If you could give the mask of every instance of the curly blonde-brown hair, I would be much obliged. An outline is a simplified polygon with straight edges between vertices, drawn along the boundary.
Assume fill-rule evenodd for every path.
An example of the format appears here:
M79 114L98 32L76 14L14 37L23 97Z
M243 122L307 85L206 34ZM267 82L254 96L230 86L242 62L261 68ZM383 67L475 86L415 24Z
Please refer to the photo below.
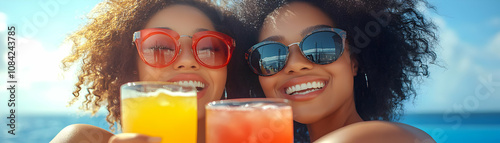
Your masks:
M66 39L73 44L71 55L62 60L64 71L76 63L81 62L81 68L78 74L78 82L75 84L76 88L73 92L74 98L69 104L72 105L81 95L85 98L80 108L85 111L89 111L94 115L102 105L107 105L108 114L106 119L110 124L110 129L113 130L116 123L121 124L120 119L120 102L119 89L122 84L133 81L138 81L136 59L137 53L136 49L132 44L132 36L133 32L143 29L145 25L152 16L160 10L172 4L183 4L192 6L198 8L210 18L217 31L220 31L230 35L222 26L225 15L221 14L214 4L212 4L207 0L136 0L110 0L99 3L88 15L88 22L81 28L72 34ZM85 95L80 94L83 88L87 90Z

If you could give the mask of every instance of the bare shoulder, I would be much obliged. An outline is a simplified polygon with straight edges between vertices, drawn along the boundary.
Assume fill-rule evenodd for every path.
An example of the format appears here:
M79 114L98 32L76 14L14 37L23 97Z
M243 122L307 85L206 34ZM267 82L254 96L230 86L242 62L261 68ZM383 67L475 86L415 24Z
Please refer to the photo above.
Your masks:
M52 143L64 143L83 142L102 143L107 143L109 139L113 134L112 133L105 130L96 126L84 124L73 124L68 126L63 129L55 136L51 142Z
M366 121L349 125L332 132L324 136L316 141L316 143L342 143L353 142L376 143L435 143L431 136L419 129L409 125L401 123L390 122L384 121Z

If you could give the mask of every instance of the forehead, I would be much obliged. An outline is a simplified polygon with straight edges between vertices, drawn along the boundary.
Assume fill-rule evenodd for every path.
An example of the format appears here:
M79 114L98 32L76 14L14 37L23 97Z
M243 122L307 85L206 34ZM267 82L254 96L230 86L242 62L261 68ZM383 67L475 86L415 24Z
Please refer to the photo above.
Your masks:
M267 16L263 25L259 38L260 41L268 37L278 35L283 36L287 38L299 36L300 37L302 31L310 27L318 25L326 25L334 27L333 21L320 9L308 3L304 2L293 2L282 7L276 10Z
M185 5L173 5L165 8L157 12L148 22L145 27L146 28L167 27L177 32L182 35L187 34L185 35L190 35L194 33L198 29L206 29L214 31L215 29L209 17L199 9L191 6Z

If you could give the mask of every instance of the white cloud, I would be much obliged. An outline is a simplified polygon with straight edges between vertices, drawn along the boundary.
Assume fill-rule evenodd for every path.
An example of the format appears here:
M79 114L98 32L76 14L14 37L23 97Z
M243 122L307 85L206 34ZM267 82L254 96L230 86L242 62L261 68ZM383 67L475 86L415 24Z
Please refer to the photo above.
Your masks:
M440 41L439 46L443 49L439 49L440 54L440 58L441 58L446 61L449 61L454 55L454 53L453 53L460 41L459 40L458 34L453 30L447 27L445 20L441 17L435 15L432 19L438 27L439 29L439 35Z
M445 69L438 67L431 67L430 70L431 74L430 79L426 80L421 86L420 90L414 105L409 104L407 110L410 113L418 113L427 112L442 113L448 110L452 110L455 104L463 104L464 100L469 96L474 96L474 91L479 81L477 81L477 77L486 74L491 74L500 70L499 68L491 68L484 64L484 61L490 59L499 60L500 52L500 32L494 37L486 48L482 48L476 45L472 45L467 39L461 39L455 29L449 27L444 19L437 15L432 15L432 19L439 28L439 33L440 42L437 50L438 58L437 59L445 63L439 63L446 67ZM493 102L500 102L500 98L490 98L487 100L481 100L481 106L477 111L484 111L492 109L496 107L496 111L500 109L498 104L493 104ZM495 52L497 56L492 56ZM489 57L496 57L494 58L487 58Z
M1 12L0 13L0 32L2 32L6 30L7 28L7 15L5 13Z
M19 107L23 112L20 113L59 113L63 112L74 111L77 107L66 108L66 106L72 97L73 84L76 83L76 77L73 69L64 74L61 68L61 60L69 54L70 49L67 44L65 44L56 50L50 51L45 48L42 42L35 39L20 37L18 40L16 58L17 56L17 72L19 91ZM61 78L63 74L65 78Z
M492 39L489 43L487 47L488 52L494 54L498 57L500 57L500 32L498 32Z
M37 83L33 84L35 87L29 89L25 89L21 87L19 99L20 106L19 104L18 108L20 108L21 114L46 114L68 112L76 111L76 107L66 108L69 102L72 98L71 92L72 92L71 84L68 85L69 82L59 81L61 82L49 82Z
M48 51L39 40L31 39L20 37L22 38L18 38L17 54L19 78L22 80L21 84L30 89L32 83L41 82L56 82L62 80L61 73L62 75L61 62L62 59L70 53L66 48L60 48L54 51Z
M469 51L469 49L463 45L468 45L462 42L458 36L457 32L447 26L446 22L443 18L438 16L434 16L433 19L436 24L439 28L439 35L440 41L439 45L442 49L438 50L438 58L444 60L447 71L443 72L440 76L436 78L438 85L448 85L448 88L437 89L439 92L444 92L440 94L450 93L449 92L454 89L450 87L455 87L460 82L461 78L451 78L454 77L463 77L467 69L469 69L470 65L471 58L472 54L463 54L464 49ZM450 71L454 72L448 73Z
M489 26L490 25L493 26L497 27L495 26L500 26L500 17L494 17L492 18L488 21Z
M68 42L64 42L58 49L52 51L45 47L46 42L43 42L35 39L20 37L18 39L16 56L17 58L17 67L16 71L18 79L17 102L20 115L21 114L52 114L69 113L73 114L87 115L87 113L77 111L83 101L81 98L71 106L68 108L67 106L69 102L73 97L72 93L75 88L74 85L77 81L77 77L76 73L80 66L78 63L73 66L66 72L62 71L61 64L62 59L70 54L71 46ZM105 107L99 110L98 114L107 114ZM0 101L6 101L8 100L6 96L0 96ZM4 82L0 82L0 87L6 87L8 83ZM7 95L7 90L0 90L1 95ZM0 74L6 75L6 70L1 70ZM3 55L4 59L0 60L5 63L6 55Z

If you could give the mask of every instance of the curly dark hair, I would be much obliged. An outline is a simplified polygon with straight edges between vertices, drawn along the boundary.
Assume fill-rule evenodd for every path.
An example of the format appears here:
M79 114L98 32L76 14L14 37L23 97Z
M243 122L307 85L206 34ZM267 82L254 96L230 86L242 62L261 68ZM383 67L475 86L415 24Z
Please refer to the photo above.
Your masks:
M259 32L267 15L285 4L297 1L302 1L316 6L324 12L335 22L337 27L346 31L348 43L350 43L351 53L359 63L358 75L354 78L354 94L356 110L363 120L396 120L402 113L403 102L416 95L416 83L429 75L428 65L433 63L437 56L434 50L437 41L436 26L418 10L418 6L435 9L424 0L285 0L267 1L241 0L230 4L229 11L233 12L249 28L255 32ZM309 141L306 126L296 122L296 141ZM259 85L250 90L261 93ZM232 60L244 61L243 56L239 56ZM258 38L255 34L253 38ZM365 74L368 80L365 80Z
M111 0L102 2L96 6L88 16L88 22L81 28L77 31L73 33L67 38L73 45L71 54L62 61L64 70L68 70L74 63L81 64L81 68L78 74L78 82L75 84L76 88L73 93L75 97L70 103L71 106L81 95L80 91L86 88L86 94L82 95L85 98L80 109L94 113L103 105L106 105L108 113L106 119L110 124L110 129L114 130L115 123L121 124L120 119L120 96L119 89L122 84L133 81L138 81L137 68L136 61L137 51L131 43L133 32L143 29L146 24L152 16L162 9L170 5L177 4L182 4L192 6L198 8L210 18L216 30L232 36L233 35L224 23L230 23L225 20L236 20L221 12L216 5L202 0Z

